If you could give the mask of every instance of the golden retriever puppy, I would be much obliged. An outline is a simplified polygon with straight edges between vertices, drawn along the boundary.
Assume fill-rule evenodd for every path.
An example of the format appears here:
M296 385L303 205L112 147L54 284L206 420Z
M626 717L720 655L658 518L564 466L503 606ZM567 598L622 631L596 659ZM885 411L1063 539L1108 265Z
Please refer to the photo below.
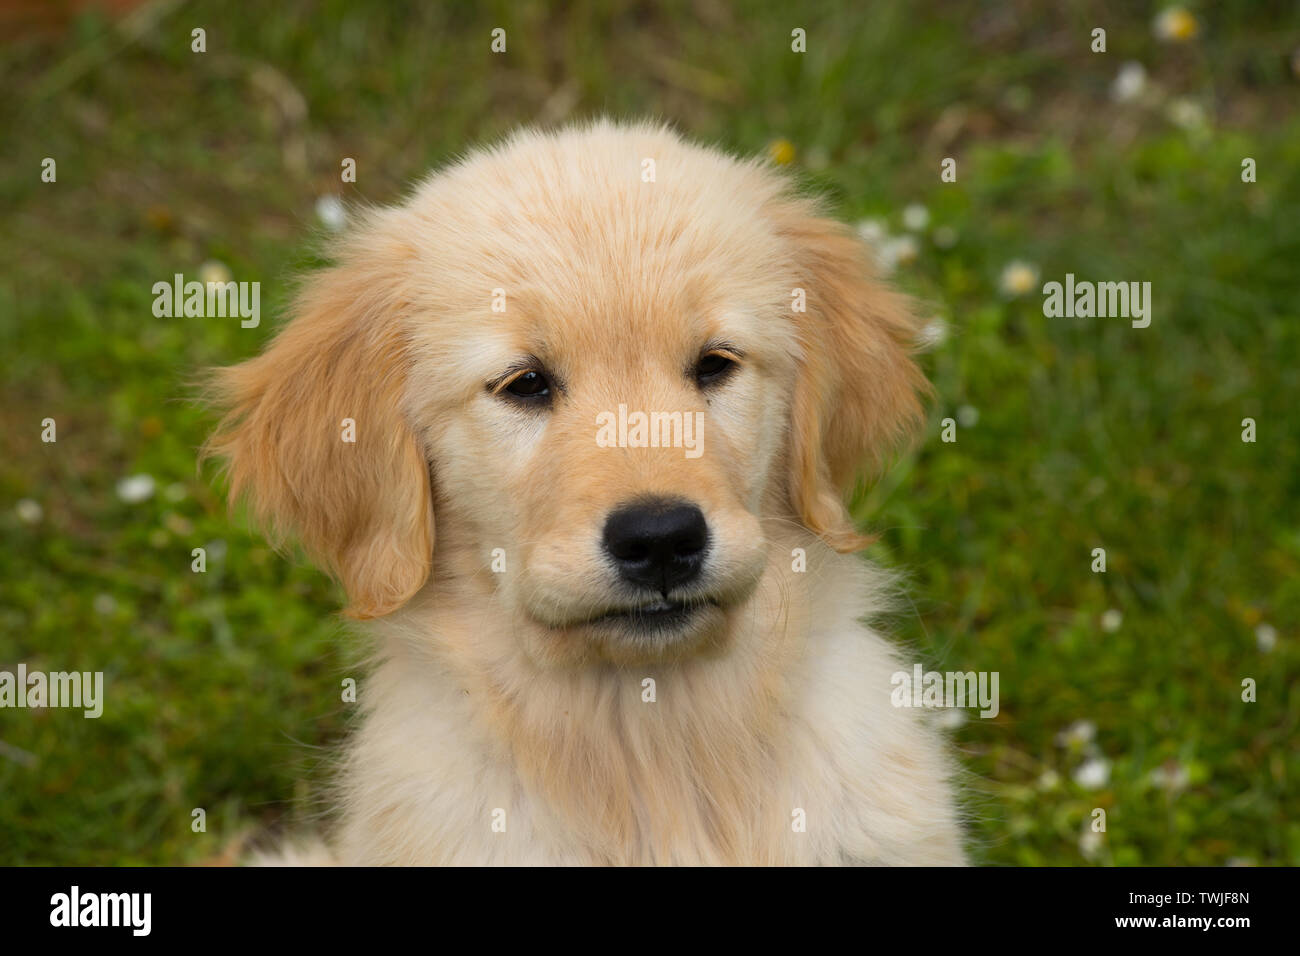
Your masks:
M339 826L329 849L344 864L957 864L964 858L943 743L914 710L891 706L891 675L901 667L889 645L862 622L880 610L887 581L853 553L864 545L842 502L858 472L886 455L921 422L926 381L908 354L915 331L908 301L872 280L865 249L769 167L687 143L663 127L602 122L554 133L523 132L426 180L402 206L370 212L337 247L337 265L308 280L291 321L261 356L218 373L216 393L227 414L208 449L228 462L233 497L244 496L277 539L289 534L337 577L376 642L377 664L360 691L361 720L339 774Z

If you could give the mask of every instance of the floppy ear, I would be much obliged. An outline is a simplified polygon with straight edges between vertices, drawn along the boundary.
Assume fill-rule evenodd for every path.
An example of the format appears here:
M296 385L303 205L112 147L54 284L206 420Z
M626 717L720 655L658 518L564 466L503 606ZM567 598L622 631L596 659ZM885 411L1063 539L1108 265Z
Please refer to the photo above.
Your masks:
M909 299L875 281L867 248L845 226L817 215L810 203L787 199L777 212L779 228L795 250L798 274L806 295L807 313L797 316L802 353L793 402L790 456L790 490L792 505L804 524L841 552L859 550L871 541L856 531L843 501L862 471L880 467L892 451L914 436L924 418L923 400L932 389L911 356L916 340L916 322Z
M310 556L341 581L350 599L349 615L360 618L379 617L398 608L423 586L431 570L433 523L429 467L401 410L406 379L406 348L396 321L401 296L383 267L351 262L314 276L298 301L294 318L261 356L217 372L211 385L212 398L227 413L203 453L226 459L233 502L242 496L249 498L256 516L277 543L287 535L297 536ZM354 441L346 441L345 418L354 421Z

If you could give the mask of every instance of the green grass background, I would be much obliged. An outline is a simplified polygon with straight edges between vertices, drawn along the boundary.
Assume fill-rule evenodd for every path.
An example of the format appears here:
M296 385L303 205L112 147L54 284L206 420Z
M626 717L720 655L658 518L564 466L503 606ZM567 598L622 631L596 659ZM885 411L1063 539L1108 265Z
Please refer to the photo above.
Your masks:
M0 710L0 863L162 863L228 859L243 836L312 822L327 754L347 726L338 682L356 670L333 588L319 573L276 555L227 512L220 488L195 471L195 452L213 421L187 397L196 371L256 354L273 331L296 274L314 263L317 197L390 203L431 168L518 125L597 116L664 117L692 136L747 154L788 139L797 173L849 222L877 216L898 232L905 204L924 203L932 221L897 280L948 322L949 337L923 359L939 390L926 442L856 501L862 524L884 532L872 556L909 574L912 605L891 627L937 669L1000 671L1001 715L953 730L970 777L973 859L988 864L1299 864L1300 652L1300 214L1299 15L1294 4L1237 2L1192 5L1200 33L1188 44L1162 43L1151 31L1156 5L1003 3L614 2L356 5L295 0L282 4L162 3L119 16L54 3L3 30L0 112L0 668L105 670L109 700L99 721L72 712ZM1011 301L998 293L1000 271L1015 258L1037 264L1043 277L1152 281L1155 318L1144 331L1121 319L1044 319L1040 293ZM153 318L151 284L214 259L262 287L262 327L245 331L236 320ZM1150 73L1142 102L1114 104L1108 87L1130 58ZM119 500L115 483L138 472L154 476L158 493L141 504ZM1086 789L1073 774L1090 755L1108 761L1106 785ZM1179 97L1201 104L1206 123L1189 131L1168 116ZM938 441L939 421L966 406L965 421L953 445ZM1095 807L1108 812L1104 839L1082 838ZM1061 732L1081 720L1096 726L1091 741L1070 743ZM27 497L44 509L38 523L20 521L15 503ZM208 573L190 573L190 548L209 547ZM339 182L343 156L357 158L358 183ZM489 32L507 29L508 53L489 53ZM791 28L807 29L808 53L790 53ZM939 162L957 158L958 183L940 183ZM1092 548L1107 548L1108 573L1090 573ZM58 443L39 441L44 417L58 420ZM1107 28L1108 53L1088 49L1095 26ZM207 29L207 53L190 52L190 30ZM57 158L57 183L39 181L45 156ZM1240 182L1245 156L1258 161L1258 183ZM1241 442L1242 418L1257 420L1258 442ZM1240 701L1245 677L1258 681L1258 702ZM1260 624L1278 632L1270 652L1255 637ZM936 226L956 232L949 249L932 241ZM191 830L194 807L207 811L206 833ZM1109 609L1123 614L1117 630L1100 625Z

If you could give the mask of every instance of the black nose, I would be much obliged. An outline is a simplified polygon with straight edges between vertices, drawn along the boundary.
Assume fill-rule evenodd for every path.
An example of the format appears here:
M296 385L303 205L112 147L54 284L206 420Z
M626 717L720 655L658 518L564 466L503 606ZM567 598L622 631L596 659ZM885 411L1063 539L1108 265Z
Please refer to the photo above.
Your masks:
M651 588L666 596L673 587L686 583L699 575L708 539L708 529L704 516L698 507L680 502L652 499L621 507L608 516L603 533L604 547L614 561L623 579L630 583Z

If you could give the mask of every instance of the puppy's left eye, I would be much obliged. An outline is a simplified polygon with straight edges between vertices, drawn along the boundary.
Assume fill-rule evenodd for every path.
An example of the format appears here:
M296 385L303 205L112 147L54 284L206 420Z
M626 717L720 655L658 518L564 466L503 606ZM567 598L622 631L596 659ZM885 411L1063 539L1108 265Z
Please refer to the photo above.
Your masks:
M517 398L532 400L539 400L549 398L550 386L544 375L534 370L529 370L518 376L511 381L504 387L505 391Z
M697 382L701 387L710 385L720 382L731 374L737 366L737 362L729 356L719 352L711 352L704 355L697 363L694 371Z
M493 396L510 402L518 406L537 407L550 406L553 389L553 381L551 377L536 360L531 358L526 362L521 361L505 371L500 377L486 383L487 391Z

